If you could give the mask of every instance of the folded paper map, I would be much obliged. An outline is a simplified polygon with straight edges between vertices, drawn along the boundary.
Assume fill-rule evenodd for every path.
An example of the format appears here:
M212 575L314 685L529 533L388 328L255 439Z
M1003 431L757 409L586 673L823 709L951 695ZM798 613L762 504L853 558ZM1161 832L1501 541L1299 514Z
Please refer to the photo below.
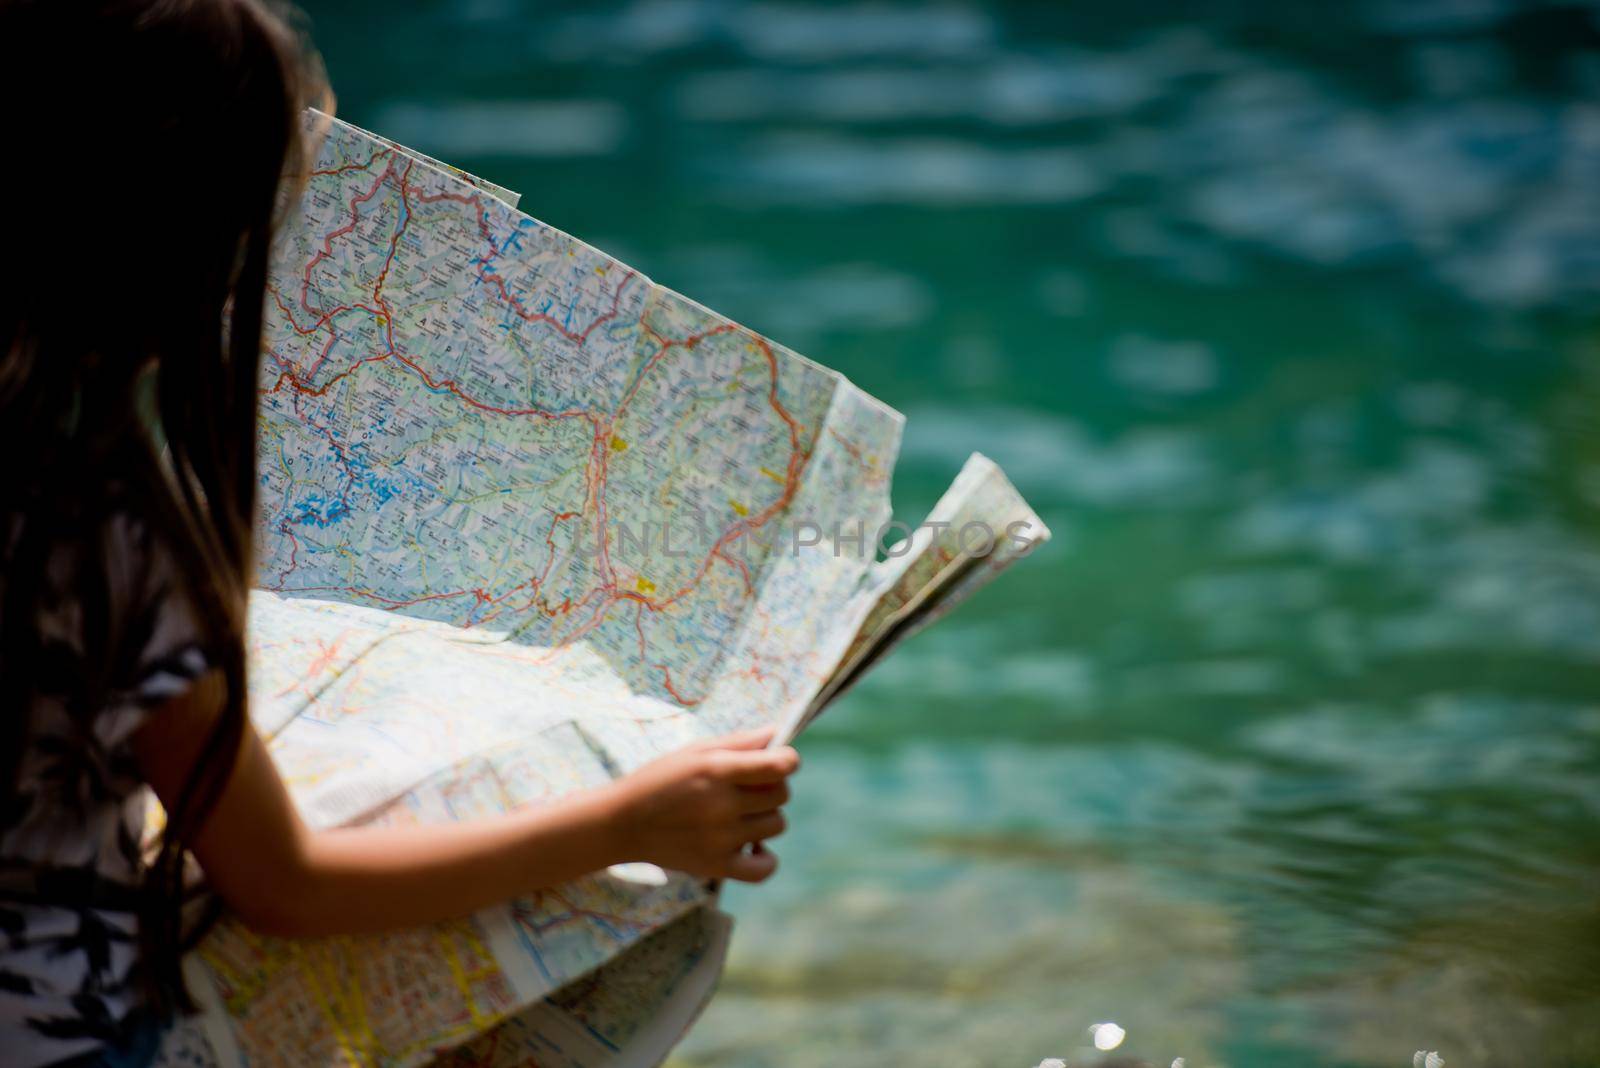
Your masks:
M993 463L974 455L924 524L892 527L888 491L903 419L837 374L711 312L513 207L515 195L343 123L311 114L321 147L298 213L281 236L270 281L261 389L258 587L250 606L251 715L311 825L463 821L600 784L693 740L771 722L787 741L891 647L1049 536ZM449 923L377 937L297 940L263 937L225 918L185 961L201 1011L173 1031L161 1056L166 1065L518 1065L658 1064L711 993L728 938L712 887L683 875L625 865Z

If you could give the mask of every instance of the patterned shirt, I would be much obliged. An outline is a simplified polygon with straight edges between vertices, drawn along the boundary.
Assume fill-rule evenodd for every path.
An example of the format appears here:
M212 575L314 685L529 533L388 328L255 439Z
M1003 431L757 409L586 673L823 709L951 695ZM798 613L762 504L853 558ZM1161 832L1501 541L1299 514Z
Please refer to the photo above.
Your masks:
M42 571L31 692L21 708L5 708L0 714L24 717L15 787L0 783L0 1063L9 1068L33 1068L90 1052L120 1040L129 1013L141 1004L144 988L138 967L141 840L148 794L131 752L130 738L154 707L183 692L209 666L194 616L178 587L173 566L144 523L129 512L114 513L97 535L49 548ZM6 532L0 589L22 577L12 569L25 518L0 519L0 532ZM112 666L96 697L87 693L89 644L95 645L95 662ZM0 649L0 671L16 651ZM86 620L105 620L91 629Z

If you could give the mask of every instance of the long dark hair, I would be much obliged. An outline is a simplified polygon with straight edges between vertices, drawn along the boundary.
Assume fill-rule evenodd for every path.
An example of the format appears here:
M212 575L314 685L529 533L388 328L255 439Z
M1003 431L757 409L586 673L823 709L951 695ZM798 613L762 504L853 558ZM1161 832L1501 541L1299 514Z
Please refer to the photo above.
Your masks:
M245 607L251 573L258 363L271 239L287 195L281 179L303 173L302 109L326 95L320 68L293 22L261 0L0 0L0 102L6 113L0 176L0 461L6 465L0 511L24 518L6 556L0 643L0 739L14 784L37 667L35 626L48 554L64 539L91 546L106 538L109 485L135 498L141 516L181 570L183 586L226 683L225 703L165 829L141 896L141 935L156 991L186 1003L180 976L184 850L225 786L246 729ZM83 595L85 717L114 677L116 648L102 583Z

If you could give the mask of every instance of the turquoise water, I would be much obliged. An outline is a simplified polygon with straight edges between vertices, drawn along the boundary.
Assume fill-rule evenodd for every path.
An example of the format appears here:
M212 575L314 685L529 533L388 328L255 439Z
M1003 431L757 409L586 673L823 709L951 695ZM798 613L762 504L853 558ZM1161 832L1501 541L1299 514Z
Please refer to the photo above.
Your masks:
M1422 1049L1458 1067L1600 1065L1600 98L1600 18L1593 9L1469 0L912 7L672 0L564 5L474 2L310 5L344 116L523 191L525 209L845 373L910 417L894 493L901 518L918 519L972 448L997 458L1058 533L1054 543L950 619L909 643L808 735L778 880L728 895L740 927L722 993L678 1054L682 1065L1032 1066L1049 1056L1075 1064L1403 1068ZM1127 1030L1120 1049L1096 1053L1086 1028L1107 1020Z

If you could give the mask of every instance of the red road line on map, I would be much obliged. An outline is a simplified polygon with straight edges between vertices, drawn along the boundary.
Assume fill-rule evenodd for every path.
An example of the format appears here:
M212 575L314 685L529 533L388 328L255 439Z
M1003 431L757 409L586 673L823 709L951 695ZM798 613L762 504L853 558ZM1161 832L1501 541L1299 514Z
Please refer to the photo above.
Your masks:
M556 526L561 523L573 518L581 518L581 513L573 511L558 513L552 520L550 529L546 536L545 540L550 552L543 570L535 581L537 586L541 589L547 579L554 562L557 551L553 541Z
M281 371L271 387L259 390L260 395L269 395L276 392L287 384L298 394L304 396L321 397L340 381L354 373L361 366L368 363L380 362L388 358L388 353L375 356L365 357L330 378L319 387L313 387L305 383L293 371L286 368Z
M446 201L456 202L474 208L481 236L488 242L493 250L498 253L487 223L486 211L479 194L457 194L446 192L430 195L419 191L418 198L422 203L431 204Z
M289 592L303 593L308 592L341 592L363 597L380 602L393 608L402 608L433 601L452 599L470 594L480 599L486 599L484 591L477 589L450 591L428 594L408 599L393 599L384 597L372 591L352 586L321 585L315 586L298 587Z
M361 164L347 164L336 168L313 170L308 173L308 177L333 176L357 170L368 170L380 155L386 154L388 150L382 149L375 149L367 161Z
M269 284L269 290L282 313L296 333L307 336L315 333L319 330L336 316L346 311L355 310L349 305L343 305L329 312L323 313L312 326L303 328L295 320L293 314L283 300L280 291L274 286Z
M791 451L785 475L783 493L757 515L743 518L731 525L714 544L691 581L669 597L653 603L658 607L666 607L688 595L698 584L710 567L713 559L736 538L747 532L762 527L786 507L797 491L799 477L806 459L799 440L800 425L782 404L777 392L778 371L776 358L768 343L758 336L751 335L754 343L763 353L768 362L771 379L768 392L768 403L788 428L791 446Z
M382 296L382 288L394 259L401 239L410 222L411 212L408 196L408 179L414 162L408 162L405 170L400 176L400 190L402 213L402 219L390 242L389 251L373 289L373 300L384 312L385 335L389 350L394 351L393 330L393 311Z
M561 322L545 313L527 311L518 299L509 292L500 274L486 274L480 268L479 279L493 285L512 312L525 321L545 323L567 338L582 346L596 327L616 317L619 310L621 292L635 275L630 269L616 288L610 310L599 316L580 332L572 332Z
M834 428L828 427L828 433L858 464L864 467L869 467L859 446L843 436Z
M446 391L454 395L464 403L478 409L508 416L535 416L550 419L582 418L594 422L594 414L582 409L570 409L559 412L538 408L512 409L488 404L478 400L461 390L452 379L445 379L437 382L417 363L396 350L392 354L394 358L414 371L434 391Z
M726 545L713 550L713 555L720 558L733 567L740 573L743 579L748 593L754 596L755 590L747 562L742 560L736 559L728 554Z
M604 428L597 426L595 436L591 444L590 461L585 470L585 481L588 499L593 505L599 569L604 579L604 587L614 590L617 586L615 573L609 559L609 539L607 529L607 514L605 489L608 483L609 453L609 443L616 420L614 415L609 425Z
M303 671L298 679L279 690L273 697L280 698L306 684L330 664L334 662L342 647L343 639L342 635L330 643L316 642L320 652Z
M663 686L679 704L690 708L703 702L704 697L696 698L689 698L679 693L673 680L670 671L665 664L656 664L663 676Z
M314 379L316 375L328 358L332 349L339 339L337 332L330 327L329 334L329 339L316 361L307 372L307 378Z
M325 235L322 248L306 265L302 274L302 287L301 302L306 311L314 315L320 313L309 305L310 273L321 261L331 255L333 241L354 231L359 221L359 205L370 200L393 172L393 165L391 161L370 188L364 193L353 196L349 202L350 221L344 226Z
M569 598L565 599L553 609L540 603L542 599L541 591L548 578L549 572L554 563L557 551L553 539L556 526L569 519L582 518L582 512L569 511L555 515L545 538L550 553L541 572L507 591L494 599L493 604L502 604L513 594L522 589L529 588L533 591L533 596L519 608L525 612L538 606L541 613L550 619L569 612L572 606ZM477 623L487 623L501 614L498 610L482 617Z
M635 621L635 629L638 639L641 659L661 672L664 687L680 705L691 707L703 702L704 698L688 698L679 693L673 680L670 669L665 662L649 662L648 657L647 644L642 625L643 612L650 605L642 599L639 598Z
M526 580L497 595L481 587L436 592L405 599L389 598L365 588L353 586L325 585L297 587L290 591L281 586L266 588L281 592L340 592L380 602L392 609L409 607L424 603L471 596L477 604L498 605L517 593L533 584L531 580ZM547 615L553 616L564 613L565 607L553 612L544 608ZM478 622L486 622L492 615Z
M658 349L645 363L621 400L613 417L613 423L619 418L623 410L632 402L643 382L669 349L676 347L695 348L703 339L740 330L735 324L725 323L683 339L675 340L663 338L642 321L641 328L660 344Z
M280 587L297 565L297 560L300 544L290 528L290 523L286 520L278 527L282 533L288 536L292 544L291 556L289 564L279 575L278 582Z

